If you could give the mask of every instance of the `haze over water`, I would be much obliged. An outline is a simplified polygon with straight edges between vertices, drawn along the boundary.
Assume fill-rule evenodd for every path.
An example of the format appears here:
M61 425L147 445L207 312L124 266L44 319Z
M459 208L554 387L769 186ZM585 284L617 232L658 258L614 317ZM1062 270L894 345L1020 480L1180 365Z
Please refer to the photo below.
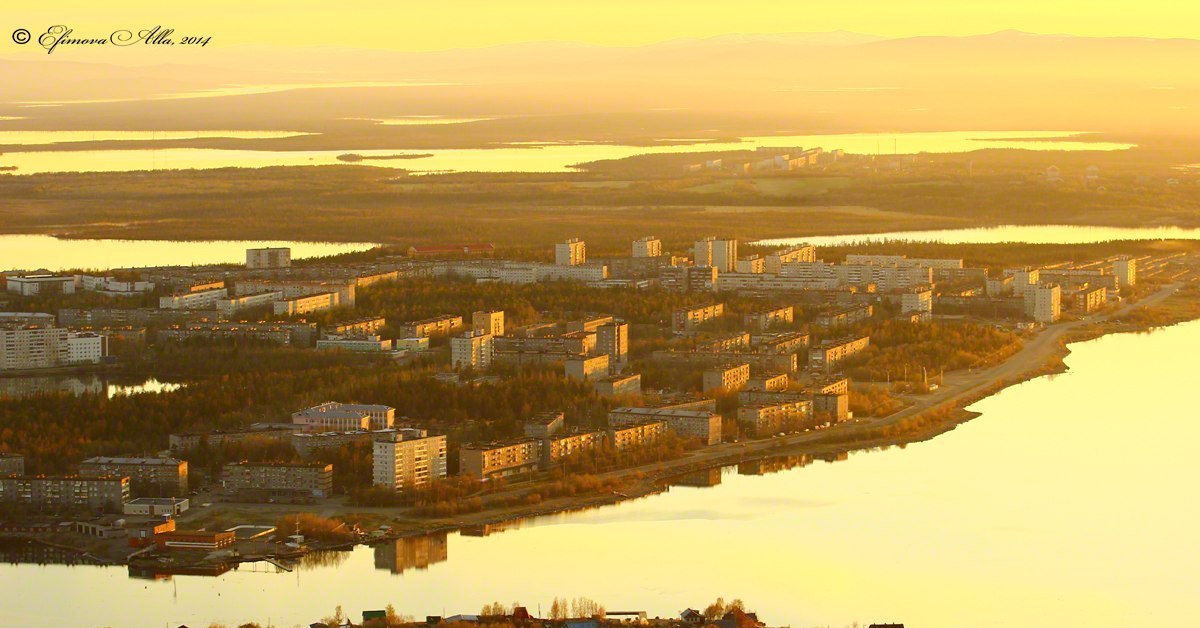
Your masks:
M35 621L53 595L64 625L93 626L92 608L106 607L104 624L126 626L255 621L286 625L314 622L340 603L352 615L390 603L408 615L470 613L495 600L547 609L553 596L586 595L614 609L642 609L663 617L721 596L742 598L771 625L811 626L892 621L923 627L1195 626L1200 620L1194 568L1200 558L1200 543L1191 530L1200 508L1179 483L1200 473L1193 450L1200 427L1191 417L1194 376L1183 358L1200 350L1200 321L1148 333L1111 336L1072 346L1068 373L1031 380L971 406L983 416L929 441L763 476L743 476L728 468L717 488L672 488L668 493L602 509L539 519L526 527L481 538L450 535L447 561L397 575L377 567L375 549L359 548L332 565L277 575L249 565L218 578L175 577L173 582L129 579L124 567L0 565L0 585L7 593L0 615L10 622Z

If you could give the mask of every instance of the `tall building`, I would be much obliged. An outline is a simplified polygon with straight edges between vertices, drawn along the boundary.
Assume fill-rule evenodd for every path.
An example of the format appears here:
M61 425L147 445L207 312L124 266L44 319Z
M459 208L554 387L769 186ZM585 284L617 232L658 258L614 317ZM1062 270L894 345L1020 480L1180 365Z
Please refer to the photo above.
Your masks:
M565 266L574 266L581 265L586 263L586 247L585 242L577 238L573 238L555 245L555 261L556 265Z
M494 311L477 311L472 313L472 329L478 333L489 334L496 337L505 335L505 318L504 311L500 310Z
M1118 282L1118 287L1122 288L1136 284L1137 260L1127 256L1122 256L1112 262L1112 272L1116 275Z
M138 496L185 496L188 492L188 461L171 458L105 457L94 457L85 460L80 464L79 473L86 476L122 476L130 478L133 495Z
M291 252L290 248L282 247L277 248L252 248L246 250L246 269L254 269L288 268L291 264Z
M91 332L69 332L67 338L67 364L99 364L104 357L108 355L108 337L103 335Z
M470 331L450 339L452 368L463 368L486 369L491 365L494 352L494 338L491 334L474 331Z
M9 370L47 368L67 363L69 359L68 329L29 324L0 323L0 371Z
M662 255L661 244L661 240L653 236L647 236L632 242L632 257L637 258L641 258L658 257Z
M224 464L222 476L224 493L227 497L250 501L264 501L278 499L293 501L307 501L331 496L333 487L333 465L326 463L252 463L244 461Z
M628 364L629 336L628 338L629 326L626 322L611 322L600 326L596 330L596 352L609 356L609 367L611 372L622 372Z
M484 480L533 471L539 466L541 457L541 447L538 439L526 437L503 442L466 444L460 448L460 473Z
M694 258L696 266L714 266L719 273L731 273L737 271L737 240L720 240L711 236L695 242L693 249Z
M1044 283L1035 285L1024 293L1024 306L1026 315L1041 323L1050 323L1058 320L1061 313L1061 288L1059 284L1050 284Z
M713 261L713 245L715 238L710 236L695 242L693 246L693 253L694 265L698 267L714 266Z
M414 489L447 476L447 444L445 435L428 436L426 430L412 429L400 429L393 438L376 441L373 446L373 484L398 492Z

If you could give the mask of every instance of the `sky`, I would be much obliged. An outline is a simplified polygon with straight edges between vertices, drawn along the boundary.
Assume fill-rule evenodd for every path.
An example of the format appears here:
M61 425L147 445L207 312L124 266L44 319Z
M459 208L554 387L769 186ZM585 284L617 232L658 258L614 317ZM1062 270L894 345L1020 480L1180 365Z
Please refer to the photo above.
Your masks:
M10 2L0 16L0 54L29 50L15 45L8 33L22 27L37 35L53 24L67 24L80 36L102 36L118 28L134 30L160 24L183 34L211 35L215 46L305 46L328 45L401 50L439 50L535 41L574 41L606 45L630 46L682 38L698 38L737 33L824 32L842 30L888 37L927 35L971 35L1013 29L1039 33L1064 33L1078 35L1200 38L1200 4L1191 0L1143 0L1138 2L1105 0L967 0L854 0L850 2L804 2L796 0L508 0L500 1L360 0L338 3L325 0L213 0L195 1L127 0L121 1L61 0L50 3Z

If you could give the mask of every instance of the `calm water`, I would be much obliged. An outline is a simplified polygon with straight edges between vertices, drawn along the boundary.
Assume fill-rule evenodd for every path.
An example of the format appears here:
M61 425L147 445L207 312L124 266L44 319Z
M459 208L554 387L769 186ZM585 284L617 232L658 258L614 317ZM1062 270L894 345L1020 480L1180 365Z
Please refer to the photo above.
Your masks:
M808 243L818 246L834 246L864 242L913 241L938 242L952 244L982 244L1012 242L1077 244L1124 240L1200 239L1200 229L1188 229L1176 227L1117 227L1050 225L1007 225L1004 226L957 229L889 232L884 233L780 238L757 241L756 244L775 246Z
M13 269L35 270L44 268L52 271L82 268L119 268L173 265L199 265L223 263L244 263L246 248L277 247L291 247L293 259L324 256L370 249L376 245L369 243L341 243L266 241L186 241L94 239L80 240L62 239L44 235L0 235L0 270Z
M159 149L38 152L13 152L0 156L0 167L17 166L16 174L68 171L119 171L344 164L336 157L351 152L366 156L385 156L403 153L431 153L429 157L399 160L376 160L365 162L375 166L425 171L532 172L566 172L575 164L645 154L747 150L762 146L840 149L857 154L879 154L931 152L962 152L991 148L1016 148L1064 151L1091 150L1109 151L1132 148L1134 144L1064 140L1054 141L1019 141L1011 138L1056 138L1077 134L1069 131L967 131L959 132L769 136L746 137L740 142L654 146L634 146L581 143L552 143L488 149L411 150L402 146L385 150L275 151L205 149Z
M553 596L589 596L612 608L641 609L663 616L722 597L741 597L771 625L810 626L895 621L922 628L1200 625L1195 566L1200 559L1200 542L1193 529L1200 511L1190 486L1200 469L1193 447L1200 435L1191 392L1196 380L1186 358L1200 351L1200 322L1147 334L1114 336L1072 346L1069 373L1027 382L973 405L983 416L929 442L758 476L727 469L713 488L672 487L666 494L584 513L543 518L520 528L481 538L454 534L391 548L362 548L287 575L248 566L218 578L177 577L170 581L131 580L123 567L0 565L1 619L13 624L54 619L66 625L153 626L253 621L288 626L316 621L340 603L352 615L390 603L411 615L469 613L494 600L547 609Z
M104 394L109 398L121 395L170 392L181 388L183 384L160 381L154 378L142 379L133 379L126 377L106 378L96 374L76 375L27 376L0 378L0 399L26 397L38 394L55 393L79 395L88 394Z

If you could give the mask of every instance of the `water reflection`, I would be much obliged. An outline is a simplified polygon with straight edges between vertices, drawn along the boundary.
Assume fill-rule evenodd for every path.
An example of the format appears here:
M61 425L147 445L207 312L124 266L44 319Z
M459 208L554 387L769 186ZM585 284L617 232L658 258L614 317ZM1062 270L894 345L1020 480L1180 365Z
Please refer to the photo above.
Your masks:
M448 560L448 533L442 532L426 535L408 537L374 545L374 564L376 569L385 570L395 574L402 574L409 569L423 570L434 564Z
M111 378L95 374L59 375L6 377L0 378L0 399L19 399L45 394L62 394L80 396L87 394L103 394L110 398L122 395L171 392L180 388L185 384L170 382L163 382L153 378L140 379L124 377Z
M777 238L757 241L756 245L783 246L807 242L816 246L837 246L868 242L907 241L937 242L951 244L988 244L1009 242L1047 244L1077 244L1129 240L1200 239L1200 229L1173 227L1117 227L1062 225L1005 225L990 227L956 229L888 232L871 234L858 234Z

